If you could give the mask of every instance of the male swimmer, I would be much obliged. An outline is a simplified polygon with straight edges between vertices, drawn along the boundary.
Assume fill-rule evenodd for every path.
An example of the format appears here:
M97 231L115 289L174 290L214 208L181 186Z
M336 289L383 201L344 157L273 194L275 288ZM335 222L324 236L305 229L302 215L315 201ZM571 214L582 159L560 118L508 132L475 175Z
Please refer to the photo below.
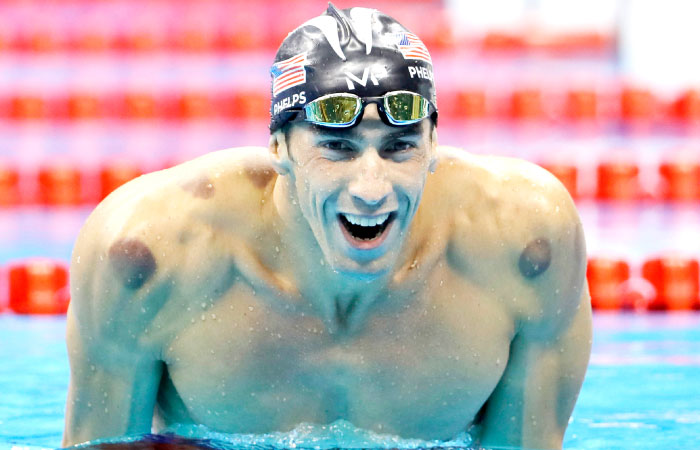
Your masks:
M282 43L272 67L271 136L268 149L244 148L215 152L170 169L143 176L118 189L97 207L82 229L73 253L67 339L71 366L64 444L160 430L175 423L195 423L224 433L261 433L290 430L302 422L324 424L342 418L361 428L408 438L449 439L468 429L480 445L559 449L586 370L591 340L591 315L585 277L586 255L581 224L569 194L555 178L533 164L509 158L477 156L459 150L437 147L437 104L430 56L421 41L388 15L360 7L339 11L331 5L326 12L295 29Z

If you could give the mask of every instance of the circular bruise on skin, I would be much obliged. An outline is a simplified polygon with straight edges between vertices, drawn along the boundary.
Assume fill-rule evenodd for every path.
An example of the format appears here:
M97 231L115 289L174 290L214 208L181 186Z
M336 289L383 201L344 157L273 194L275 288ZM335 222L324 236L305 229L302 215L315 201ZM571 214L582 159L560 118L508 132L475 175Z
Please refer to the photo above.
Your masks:
M521 273L525 278L530 279L535 278L547 270L551 262L551 246L549 240L542 238L538 238L529 242L521 254L518 262L518 266Z
M195 197L205 199L211 198L215 193L215 189L210 179L206 176L201 176L197 178L186 182L181 185L181 188Z
M252 184L258 188L263 189L271 181L275 174L273 170L268 168L248 168L245 170L245 174Z
M109 250L109 260L116 274L124 286L130 289L138 289L152 277L156 270L156 261L151 251L144 243L137 239L120 239L113 243Z

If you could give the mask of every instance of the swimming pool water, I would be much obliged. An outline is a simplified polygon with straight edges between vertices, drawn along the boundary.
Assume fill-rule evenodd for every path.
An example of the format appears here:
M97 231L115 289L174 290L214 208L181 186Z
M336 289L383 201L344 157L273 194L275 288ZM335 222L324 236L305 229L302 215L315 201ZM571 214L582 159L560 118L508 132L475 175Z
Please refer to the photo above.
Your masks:
M591 362L582 391L565 438L564 447L570 449L624 449L697 448L700 442L700 312L665 314L596 314L594 318L594 343ZM63 423L63 413L68 381L68 363L64 341L65 317L24 317L5 314L0 316L0 448L16 445L54 448L60 445ZM358 447L348 441L347 447Z

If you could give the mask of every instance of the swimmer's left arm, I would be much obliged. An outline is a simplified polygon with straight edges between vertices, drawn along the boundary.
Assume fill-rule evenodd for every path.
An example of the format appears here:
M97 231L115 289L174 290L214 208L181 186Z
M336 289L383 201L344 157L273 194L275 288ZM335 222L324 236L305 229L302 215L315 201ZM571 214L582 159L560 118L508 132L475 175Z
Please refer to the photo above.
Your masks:
M566 428L584 378L590 354L592 330L590 300L585 279L586 257L582 227L573 203L564 189L557 183L550 190L545 201L538 204L528 221L526 216L519 224L519 230L525 230L527 244L518 261L511 261L518 269L522 291L530 293L533 300L529 310L520 314L515 335L511 342L508 363L499 383L485 405L481 431L481 444L485 447L494 446L513 446L537 449L561 449ZM530 241L532 229L537 231L533 234L542 238Z
M517 335L511 343L509 362L499 384L487 402L482 423L481 443L485 448L500 446L515 446L530 449L560 449L569 418L572 412L585 374L590 352L591 326L591 314L587 292L581 297L581 306L568 329L552 341L534 340L525 335Z

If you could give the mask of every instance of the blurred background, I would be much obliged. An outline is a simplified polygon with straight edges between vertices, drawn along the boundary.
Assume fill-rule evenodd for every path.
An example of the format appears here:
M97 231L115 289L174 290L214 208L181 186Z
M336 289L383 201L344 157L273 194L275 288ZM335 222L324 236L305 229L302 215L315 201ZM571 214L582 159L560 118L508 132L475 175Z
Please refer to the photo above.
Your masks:
M693 1L593 0L406 0L336 1L338 7L371 6L391 14L422 38L433 55L440 113L439 142L474 152L521 157L541 164L561 179L577 202L585 225L590 259L589 278L596 308L684 309L698 308L698 258L700 254L700 59L695 57L700 28L694 24L700 5ZM72 0L34 1L4 0L0 5L0 264L4 269L0 310L42 286L53 292L66 281L65 268L75 236L89 211L116 186L143 173L159 170L210 151L245 145L266 146L270 87L269 65L280 42L290 30L327 7L322 0L281 1L205 0L198 1Z

